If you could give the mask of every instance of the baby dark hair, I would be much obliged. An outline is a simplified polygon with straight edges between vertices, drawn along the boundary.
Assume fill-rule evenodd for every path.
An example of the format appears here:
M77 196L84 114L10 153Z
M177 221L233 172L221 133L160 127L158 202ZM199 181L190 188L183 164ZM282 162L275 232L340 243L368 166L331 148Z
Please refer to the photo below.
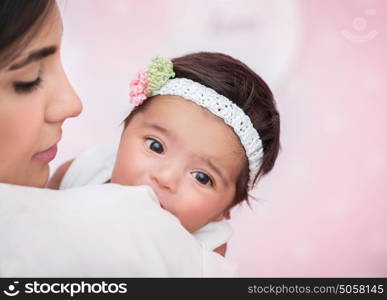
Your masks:
M200 52L179 57L172 59L175 78L187 78L213 89L218 93L226 97L240 107L250 119L254 127L258 132L262 142L264 155L263 153L262 163L254 181L255 183L264 175L268 174L273 168L279 152L280 146L280 119L272 93L269 87L258 75L242 62L227 55L220 53ZM248 191L249 171L247 158L245 165L238 178L236 185L236 191L233 201L228 208L230 208L245 200L249 199ZM150 98L141 105L135 107L129 116L125 119L124 123L125 129L135 114L145 108L150 102Z

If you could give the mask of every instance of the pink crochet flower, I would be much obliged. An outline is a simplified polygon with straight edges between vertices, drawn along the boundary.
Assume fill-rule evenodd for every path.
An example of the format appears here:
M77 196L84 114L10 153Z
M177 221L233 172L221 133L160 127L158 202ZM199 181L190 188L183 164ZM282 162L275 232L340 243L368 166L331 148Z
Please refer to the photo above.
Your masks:
M130 102L136 106L141 105L143 102L147 97L146 93L148 86L148 82L147 75L145 71L137 73L136 77L131 81L130 86L130 93L129 91L130 98Z

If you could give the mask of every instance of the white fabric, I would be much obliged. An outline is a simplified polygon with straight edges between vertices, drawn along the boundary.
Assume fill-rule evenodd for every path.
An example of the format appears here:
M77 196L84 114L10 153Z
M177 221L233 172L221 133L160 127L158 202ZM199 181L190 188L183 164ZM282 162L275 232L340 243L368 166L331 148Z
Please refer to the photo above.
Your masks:
M71 165L68 169L63 178L59 188L62 189L66 189L88 185L102 184L111 178L112 172L116 158L117 148L109 145L98 145L98 146L91 148L83 153L73 161Z
M146 186L129 187L113 184L94 185L65 190L50 190L4 184L0 184L0 277L203 277L234 276L234 267L220 255L201 246L193 236L187 233L173 216L160 208L152 190Z
M220 118L233 129L235 133L239 138L245 150L249 163L249 190L254 187L253 182L259 170L263 156L263 146L259 135L257 131L254 127L249 117L245 114L241 108L224 96L219 94L214 90L199 83L185 78L175 78L169 80L158 90L153 92L152 95L175 95L191 101L207 109L212 113Z
M101 184L111 179L112 171L114 166L117 150L115 147L108 145L100 145L88 150L75 159L67 171L60 185L60 189L65 189L89 185ZM216 222L212 222L206 225L194 233L193 234L202 244L205 247L212 250L227 242L230 238L232 234L232 230L231 226L226 220Z

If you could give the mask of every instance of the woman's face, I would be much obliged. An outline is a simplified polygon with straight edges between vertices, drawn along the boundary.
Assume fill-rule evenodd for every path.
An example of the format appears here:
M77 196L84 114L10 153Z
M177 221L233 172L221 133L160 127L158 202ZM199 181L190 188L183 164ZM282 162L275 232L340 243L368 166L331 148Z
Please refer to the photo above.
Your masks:
M228 214L227 208L232 202L234 198L237 179L245 163L243 148L233 130L221 120L196 104L176 96L156 96L147 107L136 114L123 132L115 166L112 176L111 182L126 185L147 185L152 187L155 192L162 207L176 216L188 231L193 232L211 221L218 221Z
M48 163L55 157L58 143L62 135L62 124L67 118L77 116L82 110L81 102L69 82L63 69L60 56L62 25L58 9L55 7L36 36L22 53L7 66L0 70L0 182L39 187L44 187L47 182L49 174Z

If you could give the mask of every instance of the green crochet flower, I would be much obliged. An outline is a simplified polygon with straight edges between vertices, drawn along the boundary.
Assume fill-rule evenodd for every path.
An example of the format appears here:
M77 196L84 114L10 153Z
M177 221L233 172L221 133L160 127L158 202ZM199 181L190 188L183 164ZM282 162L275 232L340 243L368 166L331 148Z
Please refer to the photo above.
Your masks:
M158 56L153 58L148 67L147 71L148 85L147 92L150 93L159 89L164 85L169 78L174 78L175 74L173 70L173 63L169 59L162 57Z

